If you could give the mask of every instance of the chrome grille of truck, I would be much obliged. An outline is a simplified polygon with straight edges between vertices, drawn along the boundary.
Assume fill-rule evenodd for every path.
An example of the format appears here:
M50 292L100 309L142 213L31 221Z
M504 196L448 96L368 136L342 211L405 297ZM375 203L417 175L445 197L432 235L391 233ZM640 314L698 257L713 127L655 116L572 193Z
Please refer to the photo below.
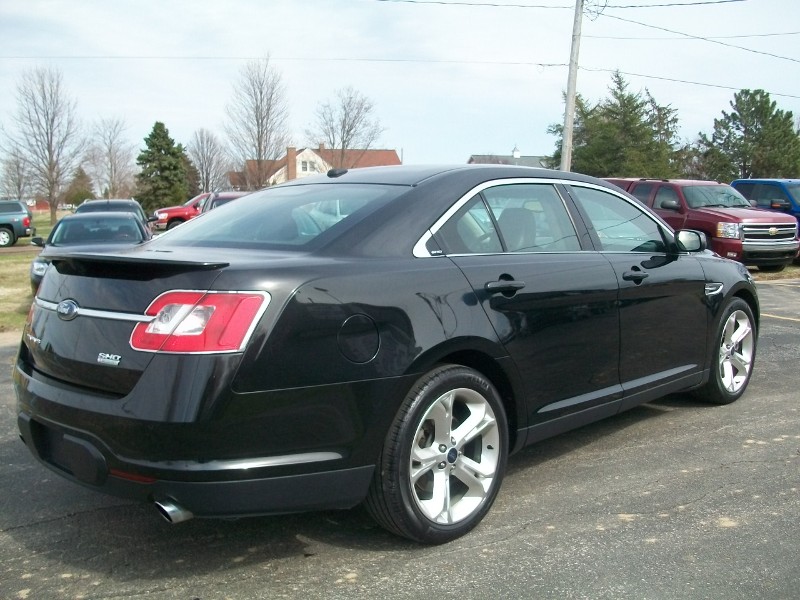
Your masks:
M776 224L743 224L744 240L747 242L757 242L762 243L791 241L795 239L797 234L797 226L785 223L780 223Z

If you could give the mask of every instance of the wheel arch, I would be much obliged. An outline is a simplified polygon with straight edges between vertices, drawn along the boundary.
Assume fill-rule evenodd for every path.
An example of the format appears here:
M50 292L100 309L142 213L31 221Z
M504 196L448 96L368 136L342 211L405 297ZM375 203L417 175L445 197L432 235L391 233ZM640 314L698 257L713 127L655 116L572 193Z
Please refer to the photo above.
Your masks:
M444 364L454 364L474 369L488 378L498 391L506 414L509 436L509 454L517 451L524 445L525 436L518 433L526 428L526 413L523 400L523 385L511 358L500 347L498 355L498 347L486 340L458 341L452 339L448 343L431 350L416 360L412 366L411 372L427 372Z
M760 331L760 312L758 299L748 288L741 288L732 294L731 298L739 298L746 302L749 306L753 315L755 322L757 332Z

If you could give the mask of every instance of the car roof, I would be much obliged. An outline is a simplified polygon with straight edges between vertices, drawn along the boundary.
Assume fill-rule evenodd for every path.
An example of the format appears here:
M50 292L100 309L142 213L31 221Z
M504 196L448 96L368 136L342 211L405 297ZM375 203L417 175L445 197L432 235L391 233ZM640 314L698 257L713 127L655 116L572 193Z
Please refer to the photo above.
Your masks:
M603 180L614 182L614 181L633 182L653 182L670 183L680 185L730 185L722 182L711 180L683 179L646 178L628 177L607 177Z
M800 183L800 179L792 178L749 178L747 179L738 179L733 181L732 183Z
M105 219L112 219L116 221L121 220L130 220L134 222L140 222L134 213L122 211L87 211L89 212L77 213L73 213L65 215L60 219L61 221L70 220L90 220L95 221Z
M121 205L125 204L133 206L139 206L139 204L136 200L132 199L94 199L85 201L79 206L91 205L96 206L104 203L110 205Z
M469 175L479 178L506 178L525 177L557 179L569 179L577 181L597 182L599 180L579 174L549 169L510 165L468 164L456 165L403 165L359 168L355 169L332 169L328 173L289 181L280 185L301 185L325 183L360 183L415 186L432 179L454 175Z

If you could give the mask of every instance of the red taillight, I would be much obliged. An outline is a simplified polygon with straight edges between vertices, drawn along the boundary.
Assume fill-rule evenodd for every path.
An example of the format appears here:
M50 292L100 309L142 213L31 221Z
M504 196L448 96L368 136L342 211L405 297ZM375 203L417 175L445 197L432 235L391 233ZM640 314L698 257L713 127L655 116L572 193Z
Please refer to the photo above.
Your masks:
M262 292L218 292L172 291L163 294L154 300L145 312L146 315L154 317L150 322L137 324L131 336L130 345L135 350L177 353L206 353L235 352L243 349L258 319L266 308L270 296Z
M28 216L24 217L22 221L23 227L27 227L26 228L30 227L31 223L31 220Z

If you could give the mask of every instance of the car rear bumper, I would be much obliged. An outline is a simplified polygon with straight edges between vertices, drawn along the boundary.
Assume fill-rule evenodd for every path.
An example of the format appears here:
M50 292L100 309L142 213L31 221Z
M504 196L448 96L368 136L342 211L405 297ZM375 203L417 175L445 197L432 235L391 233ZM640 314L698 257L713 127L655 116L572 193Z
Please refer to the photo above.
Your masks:
M273 514L329 509L344 509L353 507L364 499L372 477L374 466L368 465L322 470L322 465L333 457L322 457L310 472L272 476L247 476L253 461L240 461L238 468L233 462L215 463L191 463L187 461L168 465L178 477L193 476L192 481L149 476L112 467L121 465L119 457L110 456L102 443L86 433L43 422L24 413L18 413L18 425L22 440L39 461L60 475L74 482L111 495L146 502L171 503L198 517L226 517ZM290 462L297 456L285 459ZM281 457L270 457L273 461Z

